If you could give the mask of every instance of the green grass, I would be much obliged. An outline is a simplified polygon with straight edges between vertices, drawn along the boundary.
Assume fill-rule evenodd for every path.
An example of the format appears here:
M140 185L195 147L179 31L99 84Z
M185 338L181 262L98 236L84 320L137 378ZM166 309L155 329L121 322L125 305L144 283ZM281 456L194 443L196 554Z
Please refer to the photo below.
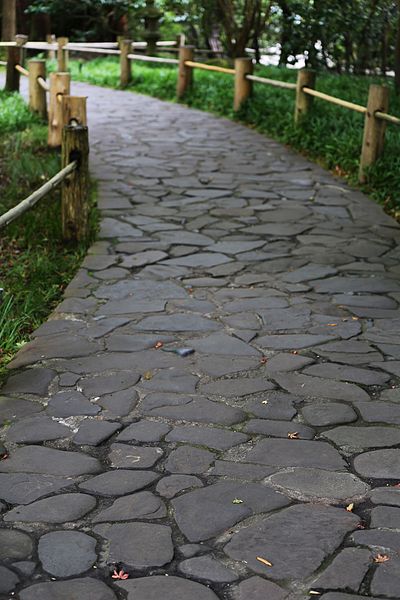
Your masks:
M296 149L335 173L346 178L351 184L356 186L364 120L363 115L319 100L314 100L312 115L302 127L296 128L293 123L294 101L294 92L255 83L253 97L245 104L238 115L233 114L233 78L228 75L195 70L193 88L187 95L184 102L191 106L241 121ZM393 125L388 125L384 155L369 171L369 179L362 189L384 205L387 211L400 218L400 128ZM366 105L369 85L373 83L387 83L390 87L390 114L400 115L400 99L395 96L391 79L319 73L317 80L317 89L338 97L361 104ZM135 62L132 69L133 79L130 89L139 93L155 96L164 100L175 101L177 67L151 65ZM115 87L119 86L119 60L112 58L99 58L88 62L71 61L72 78L94 84ZM257 74L263 76L295 83L297 74L294 70L275 67L257 67Z
M60 191L56 190L47 196L32 209L1 231L0 240L0 287L5 288L0 308L0 379L4 372L5 366L15 353L28 339L31 332L43 322L60 300L63 290L77 269L86 252L88 244L65 244L61 237ZM47 149L47 127L31 113L19 95L0 92L0 215L12 207L40 186L60 169L59 152Z

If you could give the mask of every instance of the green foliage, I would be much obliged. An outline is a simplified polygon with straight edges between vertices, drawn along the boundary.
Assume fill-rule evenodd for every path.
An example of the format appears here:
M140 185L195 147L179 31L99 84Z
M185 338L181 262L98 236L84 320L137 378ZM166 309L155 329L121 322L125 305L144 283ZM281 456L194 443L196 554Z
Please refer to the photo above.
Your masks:
M185 102L190 106L239 120L295 148L339 175L345 177L356 186L363 127L363 116L358 113L315 99L311 116L302 127L296 128L293 121L294 103L294 92L255 83L253 96L236 116L233 112L233 78L228 75L195 70L193 89L186 95ZM393 212L400 213L400 139L398 127L388 125L384 156L369 170L369 182L362 188ZM147 94L166 100L175 101L176 81L176 68L152 66L135 62L132 67L134 76L131 88L135 92ZM320 72L317 82L317 89L343 99L366 105L369 83L382 83L383 78L327 74ZM83 64L72 63L73 78L113 87L119 87L119 67L116 59L97 59ZM258 67L257 74L274 79L295 82L297 74L296 70L274 67ZM400 115L400 102L390 83L390 113Z
M66 245L61 238L60 192L56 191L48 195L33 208L0 232L0 287L4 289L4 296L0 305L0 377L5 365L19 347L26 342L31 332L44 321L60 299L65 285L69 282L85 254L88 244ZM19 94L9 95L0 92L0 115L8 113L12 115L12 123L0 117L0 215L37 189L60 169L59 153L47 149L47 127L31 114ZM14 109L9 111L10 102Z

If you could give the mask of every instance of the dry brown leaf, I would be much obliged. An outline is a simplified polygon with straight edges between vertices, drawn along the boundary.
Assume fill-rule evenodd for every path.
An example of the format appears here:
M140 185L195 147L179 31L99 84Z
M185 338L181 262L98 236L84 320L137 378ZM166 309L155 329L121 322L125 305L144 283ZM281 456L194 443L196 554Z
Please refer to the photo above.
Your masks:
M162 343L164 342L158 341L154 346L155 349L158 349L162 348L164 344Z
M390 560L390 558L388 555L382 554L377 554L373 559L374 562L377 563L384 563Z
M263 564L269 567L271 567L274 565L271 562L266 559L262 557L257 556L256 559Z
M297 352L299 351L296 350L292 351L292 353L293 354L297 355L299 353Z
M321 592L314 590L309 590L309 594L312 595L321 595Z
M151 380L153 375L151 371L146 371L143 375L143 379L147 380Z
M299 439L299 433L297 432L289 432L287 435L288 438L291 439Z
M337 325L337 323L328 323L327 326L330 327L336 327Z
M346 511L351 512L353 511L354 507L354 503L350 503L347 507L346 505Z
M266 364L268 359L266 358L268 357L263 356L260 360L261 364Z

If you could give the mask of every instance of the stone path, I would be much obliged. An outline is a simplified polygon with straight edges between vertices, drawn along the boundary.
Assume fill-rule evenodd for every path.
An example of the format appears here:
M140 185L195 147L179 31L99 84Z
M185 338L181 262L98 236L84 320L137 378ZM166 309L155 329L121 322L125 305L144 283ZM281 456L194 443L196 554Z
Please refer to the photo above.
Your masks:
M400 393L400 272L399 227L373 202L287 149L240 125L202 113L133 94L79 85L76 91L89 95L93 174L99 181L99 204L103 216L100 235L67 291L65 299L12 362L11 376L1 392L0 413L6 455L0 463L1 526L0 531L0 597L27 600L261 600L306 599L314 590L325 600L351 600L364 597L400 598ZM128 579L112 579L113 569L130 574Z

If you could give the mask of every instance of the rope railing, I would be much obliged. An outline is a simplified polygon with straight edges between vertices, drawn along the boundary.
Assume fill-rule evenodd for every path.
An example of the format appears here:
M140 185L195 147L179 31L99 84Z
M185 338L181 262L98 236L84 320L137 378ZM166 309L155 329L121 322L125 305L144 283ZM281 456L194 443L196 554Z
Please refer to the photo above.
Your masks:
M15 69L21 74L24 76L29 77L29 71L20 65L18 63L16 66L15 64Z
M249 74L247 74L246 79L250 81L269 85L280 88L287 89L295 90L297 86L293 83L267 78L262 77Z
M364 114L367 112L367 108L361 105L353 103L325 93L316 90L308 87L303 87L302 92L309 95L343 107Z
M170 58L152 57L143 55L133 54L129 54L128 53L127 58L131 60L135 60L145 62L155 63L174 64L179 64L179 60Z
M189 60L188 60L184 62L184 66L191 68L198 68L198 69L211 71L223 73L233 75L235 74L235 69L217 66L215 65L209 65L205 63L201 63Z
M52 191L74 171L77 167L77 162L73 161L60 171L47 182L29 196L7 212L0 216L0 229L1 229L8 225L33 207L39 201L45 196Z

